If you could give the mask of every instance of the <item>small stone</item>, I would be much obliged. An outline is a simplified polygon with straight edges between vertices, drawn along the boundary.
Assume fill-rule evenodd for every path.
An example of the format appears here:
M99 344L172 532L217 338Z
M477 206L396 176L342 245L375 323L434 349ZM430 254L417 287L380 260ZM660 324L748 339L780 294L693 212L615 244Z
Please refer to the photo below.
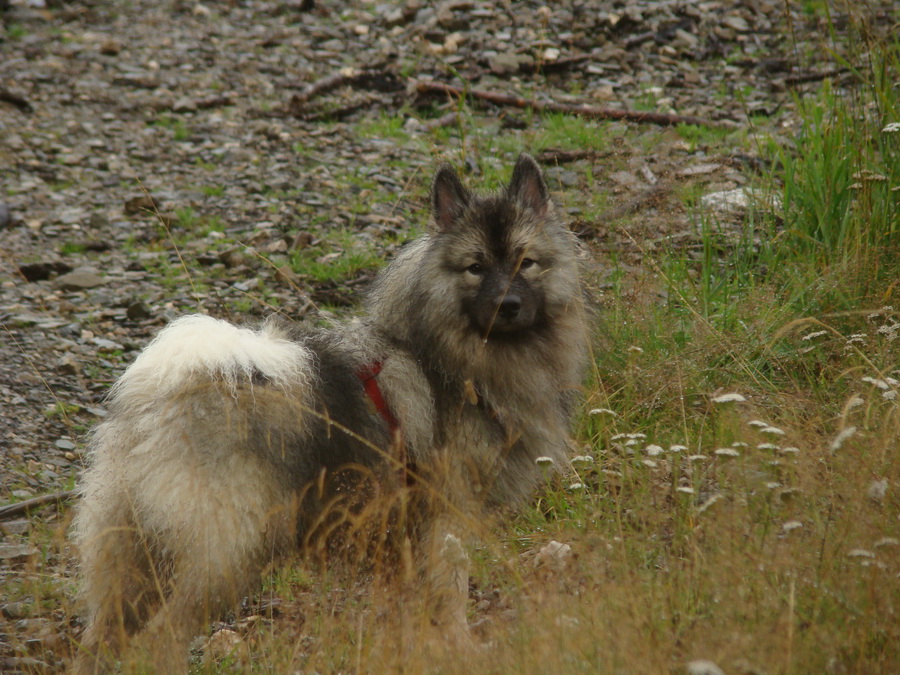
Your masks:
M55 274L62 274L71 271L72 267L61 261L41 261L43 262L25 263L18 266L19 271L26 280L30 282L34 282L48 279Z
M139 321L148 319L152 316L152 312L146 303L140 300L138 300L129 304L126 309L126 315L129 320L134 321Z
M106 280L102 277L92 268L86 267L82 267L60 276L55 280L55 284L60 288L72 291L83 290L97 287L105 284Z
M14 564L19 563L25 563L30 561L36 559L39 554L39 550L29 545L19 544L2 544L0 547L0 559Z
M554 540L543 546L535 557L534 563L536 567L547 566L557 571L561 571L567 564L572 555L572 550L570 545L561 543Z
M9 207L6 203L0 202L0 229L3 229L9 226L11 222L11 215Z
M124 202L124 212L128 215L145 214L156 211L156 204L154 200L150 195L142 194L128 199Z
M102 55L114 56L118 55L122 49L122 45L120 41L115 39L107 39L100 44L99 51Z
M55 446L60 449L70 451L76 449L76 444L67 438L60 438L55 441Z

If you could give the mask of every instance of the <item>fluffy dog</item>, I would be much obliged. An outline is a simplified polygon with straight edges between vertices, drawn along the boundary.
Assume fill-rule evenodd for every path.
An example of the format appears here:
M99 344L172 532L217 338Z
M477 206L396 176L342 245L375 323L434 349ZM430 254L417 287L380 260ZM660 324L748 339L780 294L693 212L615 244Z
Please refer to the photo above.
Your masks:
M576 240L557 215L537 163L523 153L505 190L483 196L468 191L447 164L438 169L431 191L432 217L428 232L405 246L374 282L363 317L342 325L310 327L271 319L257 330L198 315L183 317L161 331L115 384L109 396L109 417L93 432L72 535L80 554L81 597L87 626L78 665L82 671L111 668L128 640L154 645L152 661L159 672L186 669L188 642L217 616L257 588L265 566L297 550L341 549L362 528L372 541L401 536L422 552L417 556L449 622L465 623L466 557L453 533L455 515L514 504L529 496L540 477L537 457L549 457L560 467L567 463L569 417L583 375L587 333L578 269ZM359 516L382 497L390 506L388 516L361 521Z

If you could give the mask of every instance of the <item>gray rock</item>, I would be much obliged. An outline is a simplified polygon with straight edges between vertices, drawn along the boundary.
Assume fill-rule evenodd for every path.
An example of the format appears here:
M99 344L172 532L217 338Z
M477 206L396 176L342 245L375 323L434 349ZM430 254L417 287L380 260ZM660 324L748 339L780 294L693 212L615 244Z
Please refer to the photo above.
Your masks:
M98 274L96 270L88 267L82 267L62 275L56 279L55 284L60 288L64 290L81 290L93 288L106 284L106 280Z

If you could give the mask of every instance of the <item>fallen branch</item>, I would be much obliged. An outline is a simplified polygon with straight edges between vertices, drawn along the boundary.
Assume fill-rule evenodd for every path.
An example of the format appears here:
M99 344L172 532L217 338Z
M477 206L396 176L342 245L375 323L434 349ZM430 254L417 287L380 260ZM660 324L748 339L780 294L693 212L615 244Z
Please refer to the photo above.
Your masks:
M0 520L4 520L27 512L33 509L49 504L68 502L76 493L75 489L43 495L19 502L0 506Z
M543 164L557 165L576 161L584 159L595 159L607 156L609 153L591 149L571 150L553 149L549 149L536 154L535 158L538 163Z
M316 81L307 86L300 92L292 96L288 104L288 112L294 116L302 115L306 106L312 99L342 86L353 86L358 88L373 89L383 92L392 92L400 90L403 86L395 73L384 68L371 67L366 69L344 68L337 72Z
M720 122L716 122L699 117L660 113L632 111L600 107L583 104L579 105L529 99L495 92L479 90L464 90L435 81L417 81L414 86L417 92L423 94L439 94L459 98L467 96L497 104L538 111L557 112L590 118L628 121L640 123L649 123L667 126L682 124L689 124L701 126L725 126Z

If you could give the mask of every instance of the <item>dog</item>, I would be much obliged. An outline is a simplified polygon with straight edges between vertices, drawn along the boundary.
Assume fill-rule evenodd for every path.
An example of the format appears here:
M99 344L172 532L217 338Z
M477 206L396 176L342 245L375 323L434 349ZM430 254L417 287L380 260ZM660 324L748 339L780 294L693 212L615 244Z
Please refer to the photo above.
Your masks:
M444 620L465 630L468 568L459 529L462 515L518 505L533 492L543 473L536 460L567 466L570 418L584 373L588 338L577 240L561 220L536 160L522 153L506 187L483 195L467 189L449 165L440 166L431 185L432 214L427 233L405 245L373 283L361 318L321 327L272 319L253 329L198 314L179 318L161 331L115 383L108 397L109 415L91 435L72 534L80 559L80 599L86 624L76 668L83 672L111 669L130 643L154 645L150 659L157 672L186 670L189 643L207 624L259 587L264 568L299 551L341 555L351 549L364 558L375 543L398 538L410 545ZM390 505L370 519L364 517L377 502ZM368 543L352 546L361 531Z

